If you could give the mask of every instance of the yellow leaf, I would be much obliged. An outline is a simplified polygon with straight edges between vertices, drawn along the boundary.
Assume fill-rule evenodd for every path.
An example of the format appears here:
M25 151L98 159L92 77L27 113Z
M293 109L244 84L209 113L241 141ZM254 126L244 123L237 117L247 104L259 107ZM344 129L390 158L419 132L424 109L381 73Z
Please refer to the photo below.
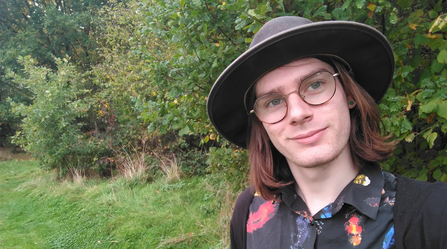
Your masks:
M218 47L221 45L219 43L215 43L215 46Z
M445 25L447 22L447 15L440 15L442 16L438 16L434 23L429 30L429 33L431 33L435 27L439 27L437 28L442 29Z
M409 49L412 49L412 46L407 43L403 43L405 44L403 45Z
M417 26L419 26L419 25L412 23L410 23L409 26L411 29L416 30Z
M410 98L408 96L407 98L407 102L408 104L406 108L406 111L410 111L411 110L412 102Z
M376 4L374 3L368 3L367 8L368 9L371 11L375 11L376 7Z
M428 34L425 36L430 39L437 39L438 37L438 35Z

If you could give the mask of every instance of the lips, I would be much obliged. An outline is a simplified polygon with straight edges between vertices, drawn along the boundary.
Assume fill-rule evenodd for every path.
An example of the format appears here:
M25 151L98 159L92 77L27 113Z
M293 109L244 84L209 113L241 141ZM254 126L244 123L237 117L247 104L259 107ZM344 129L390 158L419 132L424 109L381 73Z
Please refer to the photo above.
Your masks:
M290 139L291 140L295 141L302 144L308 144L313 143L319 140L324 133L326 129L327 128L322 128L324 129L320 129L314 130L301 134Z

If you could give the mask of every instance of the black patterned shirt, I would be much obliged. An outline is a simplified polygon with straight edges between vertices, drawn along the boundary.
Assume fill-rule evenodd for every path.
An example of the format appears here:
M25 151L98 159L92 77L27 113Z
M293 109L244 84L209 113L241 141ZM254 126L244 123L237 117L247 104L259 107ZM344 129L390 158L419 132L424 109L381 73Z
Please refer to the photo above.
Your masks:
M256 195L251 203L249 217L247 223L247 249L278 248L288 249L315 248L335 248L339 249L348 248L364 249L369 248L378 248L389 249L394 248L394 230L392 209L394 204L396 184L395 176L387 172L382 172L378 164L365 165L355 179L345 187L333 203L329 204L313 216L311 216L305 203L296 193L293 184L281 189L278 196L283 201L279 202L267 201Z

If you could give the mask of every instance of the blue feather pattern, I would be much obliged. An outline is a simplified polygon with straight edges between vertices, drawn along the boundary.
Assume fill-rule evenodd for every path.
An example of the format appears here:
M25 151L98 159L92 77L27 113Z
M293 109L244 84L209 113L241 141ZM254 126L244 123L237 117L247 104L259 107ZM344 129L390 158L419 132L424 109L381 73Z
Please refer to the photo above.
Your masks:
M393 247L395 243L394 232L394 224L390 229L385 236L383 243L383 249L389 249Z

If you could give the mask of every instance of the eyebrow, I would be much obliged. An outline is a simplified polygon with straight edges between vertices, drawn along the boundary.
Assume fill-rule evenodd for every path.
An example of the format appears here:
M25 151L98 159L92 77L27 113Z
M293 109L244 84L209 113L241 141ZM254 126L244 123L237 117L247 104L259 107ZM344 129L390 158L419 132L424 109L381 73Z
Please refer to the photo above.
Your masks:
M302 83L302 81L319 72L326 71L330 72L332 74L334 73L332 72L326 68L322 67L319 68L315 70L313 70L307 74L302 76L292 81L298 85ZM266 92L261 92L261 94L256 94L256 83L255 86L255 92L256 98L258 98L267 95L277 93L275 94L279 94L284 88L284 85L279 86L271 89Z

